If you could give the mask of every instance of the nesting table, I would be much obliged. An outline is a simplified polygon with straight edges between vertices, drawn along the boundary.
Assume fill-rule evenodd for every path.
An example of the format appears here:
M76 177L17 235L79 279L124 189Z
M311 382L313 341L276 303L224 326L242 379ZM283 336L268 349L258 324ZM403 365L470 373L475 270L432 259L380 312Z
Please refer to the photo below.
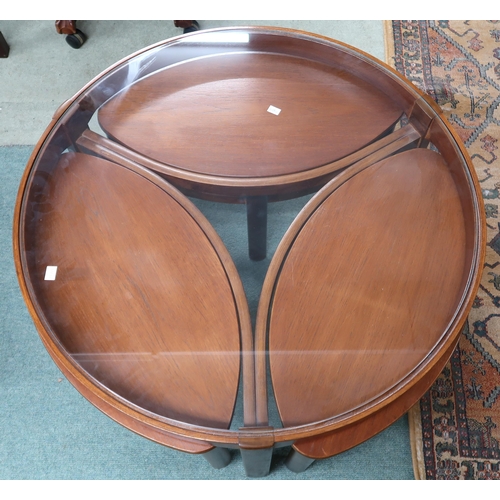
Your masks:
M463 145L432 100L383 63L343 43L312 34L277 28L253 27L201 31L164 41L131 55L105 71L59 108L28 162L17 199L14 224L14 255L21 290L43 343L59 368L83 396L112 419L146 438L184 452L202 454L216 468L229 464L229 449L240 449L247 476L266 476L274 447L292 446L286 466L299 473L317 459L334 456L368 439L401 417L433 383L453 351L479 285L485 246L484 216L477 179ZM291 225L271 259L262 290L254 329L240 276L219 235L187 196L220 202L246 204L250 260L266 259L267 205L308 193L315 193ZM268 410L271 399L278 409L281 425L269 425ZM239 392L243 400L243 421L232 421Z

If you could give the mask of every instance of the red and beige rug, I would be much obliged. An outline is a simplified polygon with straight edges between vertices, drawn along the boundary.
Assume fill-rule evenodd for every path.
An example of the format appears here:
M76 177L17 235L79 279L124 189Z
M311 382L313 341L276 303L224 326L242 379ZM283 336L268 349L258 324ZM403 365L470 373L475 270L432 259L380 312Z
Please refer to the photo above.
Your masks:
M465 144L474 164L483 192L488 227L486 262L479 292L457 348L448 364L431 388L409 414L415 475L417 479L500 479L500 220L499 215L500 193L500 42L500 21L386 21L386 62L435 99Z

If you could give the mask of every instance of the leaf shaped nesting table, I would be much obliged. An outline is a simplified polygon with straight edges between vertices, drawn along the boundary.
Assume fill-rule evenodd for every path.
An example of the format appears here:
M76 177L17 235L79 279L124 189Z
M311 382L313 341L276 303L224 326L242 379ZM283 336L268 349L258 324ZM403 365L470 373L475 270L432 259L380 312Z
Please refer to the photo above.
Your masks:
M14 252L19 281L26 303L44 344L59 368L88 400L120 424L156 442L188 453L202 453L214 467L224 467L230 459L227 448L240 448L248 476L267 475L273 448L293 445L287 465L298 473L316 459L331 457L370 438L404 414L431 385L453 351L479 285L485 248L483 207L475 173L463 146L432 100L384 64L345 44L315 35L276 28L233 28L194 33L162 42L130 56L102 73L60 108L32 154L20 187L14 219ZM262 289L254 335L247 300L234 263L215 230L187 196L223 202L246 203L250 259L259 260L266 256L267 204L307 194L316 192L287 231L271 261ZM273 398L282 424L269 425L268 405ZM243 400L243 419L237 423L233 415L239 389Z

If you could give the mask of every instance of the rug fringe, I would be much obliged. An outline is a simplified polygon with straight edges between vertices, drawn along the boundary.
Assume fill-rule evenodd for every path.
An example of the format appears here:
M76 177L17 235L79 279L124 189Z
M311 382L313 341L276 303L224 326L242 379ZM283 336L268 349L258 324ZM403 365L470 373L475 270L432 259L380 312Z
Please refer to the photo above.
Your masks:
M390 66L394 68L395 67L394 58L395 54L395 50L392 20L383 20L384 41L385 57L385 62Z
M412 458L414 474L416 480L425 480L426 478L423 453L421 417L420 408L420 403L418 402L408 412L409 429Z

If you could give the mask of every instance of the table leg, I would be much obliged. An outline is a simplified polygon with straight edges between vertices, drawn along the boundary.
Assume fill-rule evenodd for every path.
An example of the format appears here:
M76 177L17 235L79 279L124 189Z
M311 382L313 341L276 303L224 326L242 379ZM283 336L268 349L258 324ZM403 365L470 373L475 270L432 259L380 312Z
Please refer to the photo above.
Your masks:
M248 235L249 255L250 259L256 261L262 260L266 258L267 248L267 205L268 201L266 196L254 196L246 198L247 212L247 221Z
M243 463L247 477L263 477L269 474L272 455L273 453L273 447L268 448L258 449L248 449L240 448Z
M204 458L209 462L212 467L216 469L220 469L225 467L231 462L231 457L230 453L228 449L216 447L211 450L203 454Z
M316 460L305 456L293 449L292 449L289 454L285 462L286 467L293 472L299 473L304 471Z

